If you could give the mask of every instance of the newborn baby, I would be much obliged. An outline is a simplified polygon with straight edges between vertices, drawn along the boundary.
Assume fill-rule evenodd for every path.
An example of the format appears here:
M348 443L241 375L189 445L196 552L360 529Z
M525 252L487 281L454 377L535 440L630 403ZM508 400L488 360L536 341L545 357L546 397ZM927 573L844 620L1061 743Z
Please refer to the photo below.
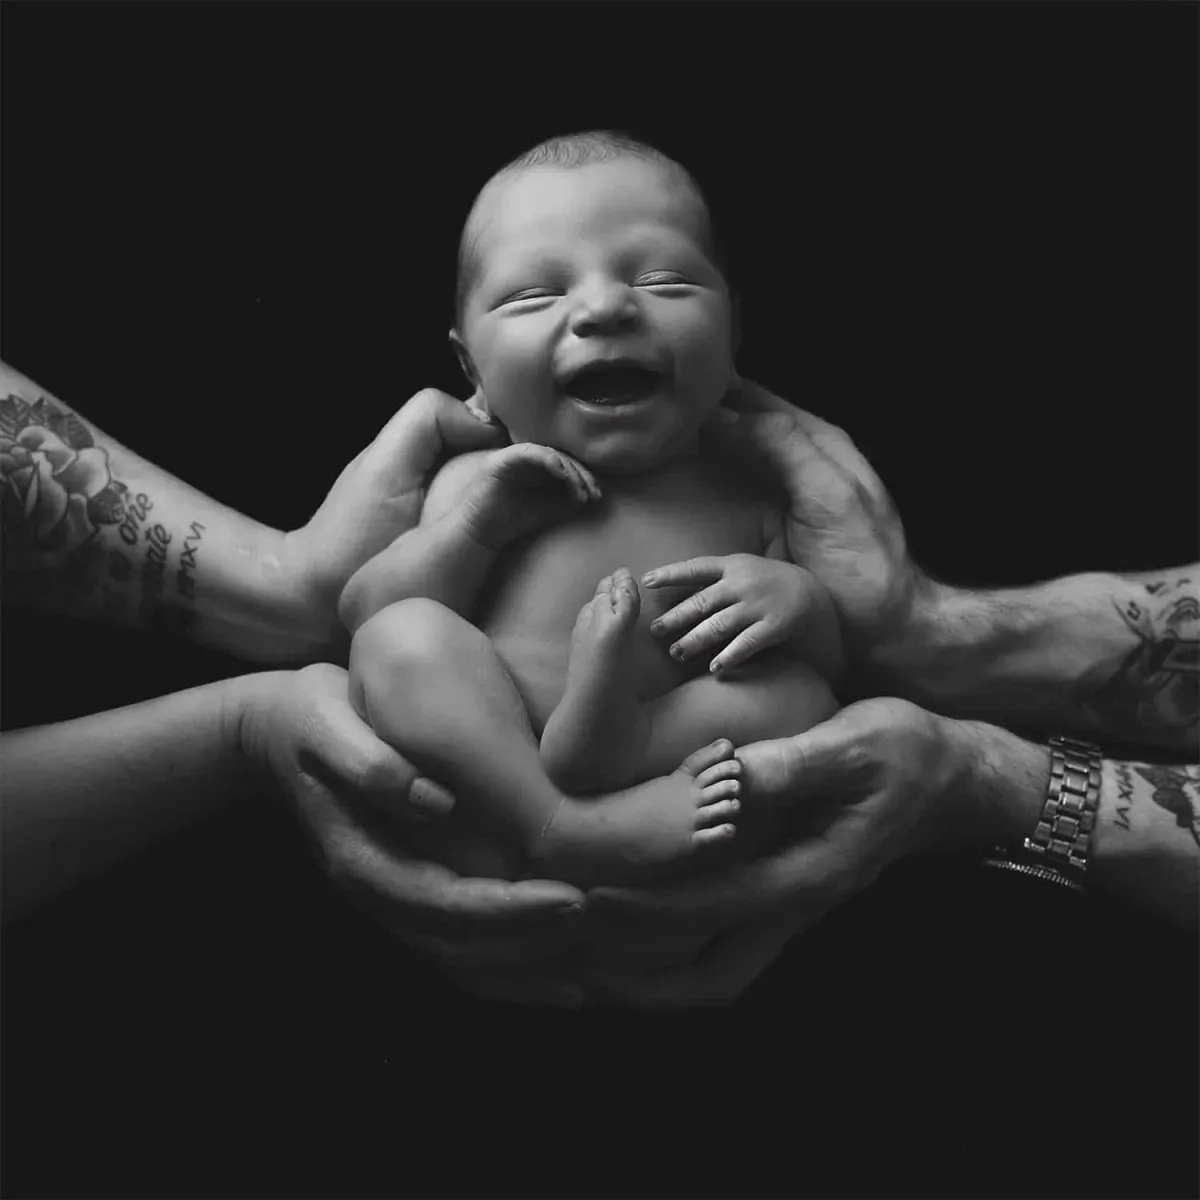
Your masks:
M507 428L513 445L449 460L429 486L420 524L357 572L342 594L341 615L352 633L350 697L377 734L459 798L453 816L418 836L415 849L470 875L559 878L581 885L641 878L709 861L740 827L743 852L767 829L734 747L800 732L833 714L841 660L836 615L823 592L816 622L802 600L820 585L786 558L780 493L706 449L700 434L734 381L735 315L705 202L690 174L663 154L620 134L594 133L550 140L496 174L477 197L463 234L458 311L452 341L481 409ZM710 663L698 652L722 646Z

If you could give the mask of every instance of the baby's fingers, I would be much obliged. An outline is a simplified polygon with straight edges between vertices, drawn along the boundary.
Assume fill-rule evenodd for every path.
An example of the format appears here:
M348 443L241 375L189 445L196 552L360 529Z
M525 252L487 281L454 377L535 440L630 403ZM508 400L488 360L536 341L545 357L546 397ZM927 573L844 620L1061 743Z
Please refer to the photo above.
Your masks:
M779 640L763 620L758 620L742 631L722 650L711 659L710 670L714 675L721 675L749 661L753 656Z
M688 598L654 620L649 628L655 637L672 637L706 619L732 602L732 597L726 594L720 586L716 585L705 589Z
M678 586L698 587L716 582L722 577L725 565L723 558L714 556L696 558L659 567L645 574L642 579L643 585L649 588L658 588Z
M735 604L730 607L722 609L685 634L670 646L669 653L678 661L685 661L707 651L724 646L744 629L752 619L743 604Z
M576 502L583 503L599 498L600 492L599 488L590 472L574 459L567 455L557 454L557 459L565 469L565 479Z

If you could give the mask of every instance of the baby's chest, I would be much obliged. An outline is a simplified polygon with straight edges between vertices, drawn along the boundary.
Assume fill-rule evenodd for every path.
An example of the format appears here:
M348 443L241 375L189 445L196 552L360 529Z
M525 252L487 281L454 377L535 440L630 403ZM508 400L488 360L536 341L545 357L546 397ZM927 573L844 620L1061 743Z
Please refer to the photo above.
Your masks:
M640 586L641 610L635 634L635 668L643 697L661 694L704 669L704 663L681 666L670 659L665 643L649 634L649 623L689 594L687 589L650 590L640 585L641 576L653 568L694 557L763 552L762 509L713 499L700 503L656 504L611 504L587 516L550 529L496 564L478 620L509 667L538 726L561 698L570 648L570 637L581 607L594 596L599 580L625 566Z

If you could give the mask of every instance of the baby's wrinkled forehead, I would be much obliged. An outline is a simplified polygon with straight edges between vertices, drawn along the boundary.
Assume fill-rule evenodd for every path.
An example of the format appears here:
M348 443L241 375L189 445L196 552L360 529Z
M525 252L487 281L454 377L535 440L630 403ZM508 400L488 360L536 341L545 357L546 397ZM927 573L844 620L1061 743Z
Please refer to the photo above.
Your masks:
M569 167L539 166L496 175L481 191L468 219L464 239L469 245L477 270L495 255L533 252L558 238L569 239L583 232L622 236L657 231L703 242L708 217L703 201L686 182L662 165L633 159Z

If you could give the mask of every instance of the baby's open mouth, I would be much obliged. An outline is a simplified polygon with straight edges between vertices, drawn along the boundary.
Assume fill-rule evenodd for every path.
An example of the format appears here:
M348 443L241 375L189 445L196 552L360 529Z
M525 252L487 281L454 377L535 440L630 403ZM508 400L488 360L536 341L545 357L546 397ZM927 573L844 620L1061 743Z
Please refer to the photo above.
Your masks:
M652 369L629 365L613 366L596 366L583 369L563 385L568 395L587 403L601 405L617 405L631 403L646 397L660 385L663 378L662 374Z

